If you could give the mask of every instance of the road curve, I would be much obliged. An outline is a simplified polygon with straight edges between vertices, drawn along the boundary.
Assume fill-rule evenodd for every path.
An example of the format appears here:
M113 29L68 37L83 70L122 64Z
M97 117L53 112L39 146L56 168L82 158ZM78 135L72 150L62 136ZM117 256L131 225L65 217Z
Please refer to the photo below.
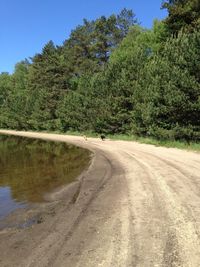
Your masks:
M74 202L65 202L65 198L54 200L55 204L48 204L43 223L24 229L9 229L0 231L0 266L41 267L49 266L58 267L92 267L96 266L111 267L163 267L200 267L200 154L182 150L159 147L133 142L102 140L90 138L86 141L81 137L39 133L7 131L0 132L24 136L68 142L93 150L94 157L91 165L82 178L77 197Z

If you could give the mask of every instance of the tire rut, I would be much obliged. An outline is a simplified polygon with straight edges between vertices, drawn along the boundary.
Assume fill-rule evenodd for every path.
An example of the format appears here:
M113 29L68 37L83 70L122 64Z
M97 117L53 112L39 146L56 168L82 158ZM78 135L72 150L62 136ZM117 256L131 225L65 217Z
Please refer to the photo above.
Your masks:
M165 180L166 175L167 174L163 175L161 169L165 170L164 166L159 166L160 162L158 165L149 163L149 158L147 161L143 152L142 159L141 158L141 152L136 159L144 165L143 169L145 169L149 172L153 174L153 179L156 188L156 192L161 192L165 201L165 207L168 214L169 235L173 234L175 240L177 240L175 247L170 249L176 252L176 257L173 258L177 261L176 262L170 262L171 266L181 266L190 267L197 266L200 261L200 257L198 249L200 248L199 236L197 233L194 218L190 218L187 214L187 204L185 203L183 205L177 195L175 196L173 192L170 189ZM168 258L172 261L171 254L170 250L167 257L165 251L165 259Z

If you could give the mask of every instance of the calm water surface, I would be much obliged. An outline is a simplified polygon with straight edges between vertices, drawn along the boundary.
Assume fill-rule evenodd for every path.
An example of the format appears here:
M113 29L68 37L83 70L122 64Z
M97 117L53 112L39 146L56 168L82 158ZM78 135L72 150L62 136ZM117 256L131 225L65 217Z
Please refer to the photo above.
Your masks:
M72 182L83 170L89 163L90 152L86 150L68 144L49 141L38 140L21 137L8 136L0 135L0 219L4 218L8 214L18 208L24 207L29 203L36 203L44 201L43 197L46 192L50 192L57 187Z

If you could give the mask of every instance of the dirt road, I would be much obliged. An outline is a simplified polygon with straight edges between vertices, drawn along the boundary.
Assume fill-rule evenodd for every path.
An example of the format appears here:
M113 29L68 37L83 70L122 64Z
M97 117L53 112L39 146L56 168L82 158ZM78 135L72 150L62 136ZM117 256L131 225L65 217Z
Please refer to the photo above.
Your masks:
M41 267L47 266L62 267L92 267L96 266L111 267L150 267L163 266L168 267L173 266L200 267L200 154L173 149L164 148L124 141L104 141L90 138L86 142L83 137L78 137L50 134L9 132L9 133L33 137L70 142L91 149L94 153L94 157L89 168L78 181L71 185L70 191L64 188L52 195L52 201L45 204L40 209L41 222L24 229L5 229L0 232L0 266Z

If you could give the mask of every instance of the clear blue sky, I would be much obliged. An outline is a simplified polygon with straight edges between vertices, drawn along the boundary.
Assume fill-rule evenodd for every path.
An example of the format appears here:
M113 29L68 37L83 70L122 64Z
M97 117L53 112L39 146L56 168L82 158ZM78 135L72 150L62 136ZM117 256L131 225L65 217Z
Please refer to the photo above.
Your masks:
M5 71L12 72L16 63L26 58L33 56L35 53L40 52L45 43L52 39L55 44L61 44L66 39L67 39L72 29L82 22L83 18L94 19L102 15L110 15L114 13L119 13L121 9L125 7L133 10L143 27L151 28L154 18L163 19L166 15L166 11L160 9L162 0L84 0L20 0L0 0L0 72Z

